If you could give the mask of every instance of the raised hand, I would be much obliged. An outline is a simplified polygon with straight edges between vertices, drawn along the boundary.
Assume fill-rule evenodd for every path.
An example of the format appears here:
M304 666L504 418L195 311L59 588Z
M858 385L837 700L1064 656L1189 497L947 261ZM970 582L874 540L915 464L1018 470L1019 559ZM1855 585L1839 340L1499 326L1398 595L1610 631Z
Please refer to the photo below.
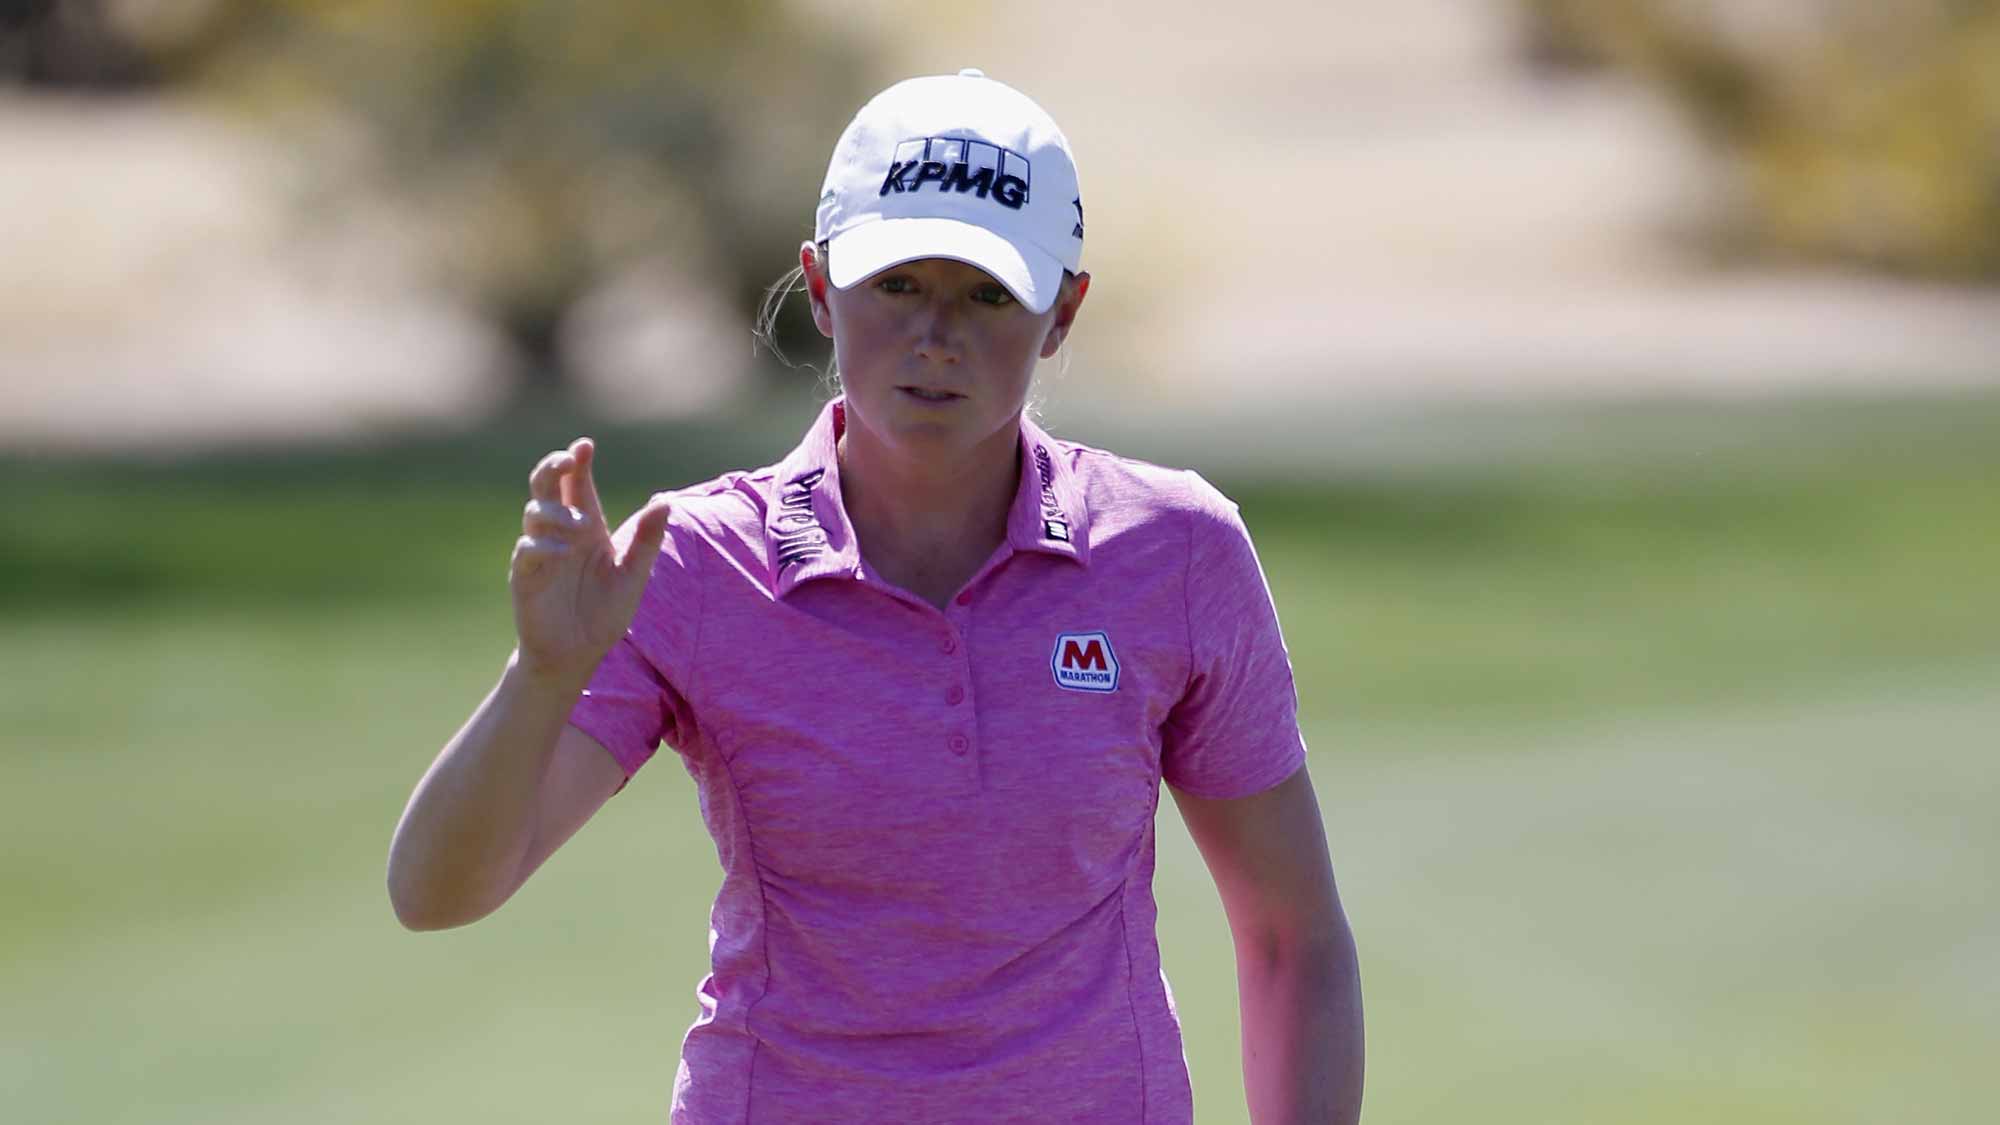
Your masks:
M518 637L518 661L522 673L581 690L604 656L629 627L661 545L669 513L668 500L657 494L621 527L615 540L607 526L591 473L595 445L587 436L543 457L531 473L522 535L514 547L509 578Z

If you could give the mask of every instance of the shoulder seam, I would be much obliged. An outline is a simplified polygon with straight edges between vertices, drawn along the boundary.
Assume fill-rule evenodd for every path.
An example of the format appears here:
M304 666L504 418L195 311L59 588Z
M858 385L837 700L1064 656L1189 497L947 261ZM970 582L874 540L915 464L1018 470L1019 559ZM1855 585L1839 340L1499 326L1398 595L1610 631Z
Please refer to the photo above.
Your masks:
M1163 464L1101 448L1073 442L1062 442L1072 453L1092 455L1123 463L1147 467L1167 472L1179 472L1192 471L1187 469Z
M692 496L709 497L732 491L741 480L748 478L753 474L738 472L733 472L708 480L694 483L668 492Z

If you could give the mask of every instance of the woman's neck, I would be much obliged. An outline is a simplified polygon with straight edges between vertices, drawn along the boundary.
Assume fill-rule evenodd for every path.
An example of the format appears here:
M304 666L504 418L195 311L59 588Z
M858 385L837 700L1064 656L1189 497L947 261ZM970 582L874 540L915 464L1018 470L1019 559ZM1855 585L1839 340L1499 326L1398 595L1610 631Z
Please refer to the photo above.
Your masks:
M1019 420L949 461L911 458L850 423L837 440L837 451L843 504L865 557L875 566L905 578L918 571L935 578L967 579L1005 538L1008 520L1019 482Z

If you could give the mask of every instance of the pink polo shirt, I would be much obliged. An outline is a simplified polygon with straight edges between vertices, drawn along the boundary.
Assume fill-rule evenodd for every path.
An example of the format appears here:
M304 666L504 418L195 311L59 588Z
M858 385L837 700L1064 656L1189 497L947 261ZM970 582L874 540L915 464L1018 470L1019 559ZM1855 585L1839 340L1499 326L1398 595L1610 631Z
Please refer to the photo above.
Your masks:
M1006 539L943 611L879 579L863 560L843 508L835 450L844 410L836 399L783 463L678 490L662 552L629 632L603 661L570 717L632 774L666 741L693 775L725 875L711 917L712 972L699 986L700 1013L685 1037L672 1103L676 1125L804 1122L1189 1122L1193 1110L1179 1027L1155 940L1154 827L1160 780L1202 797L1246 797L1283 781L1304 763L1293 680L1268 588L1235 505L1193 472L1159 467L1055 439L1023 420L1021 476Z

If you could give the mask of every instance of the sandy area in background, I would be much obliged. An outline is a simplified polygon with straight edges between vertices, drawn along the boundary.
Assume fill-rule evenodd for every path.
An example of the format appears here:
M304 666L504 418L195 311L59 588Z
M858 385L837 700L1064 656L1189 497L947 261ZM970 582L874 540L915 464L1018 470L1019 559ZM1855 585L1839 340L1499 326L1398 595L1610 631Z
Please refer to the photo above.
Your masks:
M889 43L882 78L975 65L1036 95L1069 132L1083 173L1094 287L1058 397L1067 413L1224 410L1250 403L1308 409L1517 395L1738 394L1809 388L1878 389L2000 384L2000 294L1823 274L1712 271L1676 253L1671 233L1693 216L1710 177L1675 118L1644 92L1609 79L1548 85L1519 71L1504 0L1277 3L1233 24L1193 1L1087 5L1018 0L1004 14L906 3L809 1ZM283 157L237 130L168 103L95 105L0 98L6 166L0 189L0 448L191 444L232 435L307 436L353 432L385 419L475 422L500 399L508 359L498 338L460 305L426 287L386 217L322 217L309 254L291 224ZM700 410L736 385L749 349L728 316L666 278L628 279L608 301L656 309L608 347L613 375L595 384L602 403L642 416Z

